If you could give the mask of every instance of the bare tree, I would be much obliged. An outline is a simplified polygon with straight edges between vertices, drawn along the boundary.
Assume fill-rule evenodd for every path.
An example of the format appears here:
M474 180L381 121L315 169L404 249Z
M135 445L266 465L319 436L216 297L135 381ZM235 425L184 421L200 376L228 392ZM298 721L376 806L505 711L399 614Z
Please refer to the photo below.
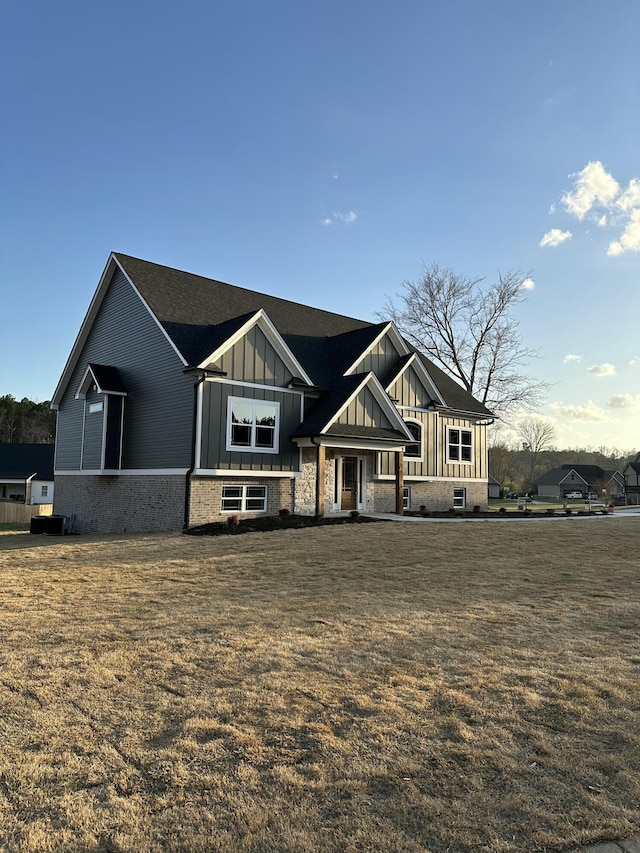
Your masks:
M531 417L521 420L516 427L516 432L522 443L522 448L528 452L529 466L529 486L533 485L535 471L541 454L545 451L552 449L556 434L555 426L551 421L540 417Z
M388 296L384 312L379 312L377 317L392 319L409 342L424 353L456 380L470 393L498 415L516 407L528 411L533 410L544 395L548 386L529 377L522 371L528 361L537 356L537 352L524 346L518 322L511 314L511 309L526 299L526 290L523 286L529 275L516 271L499 274L497 283L483 287L483 278L469 279L435 263L424 268L421 277L415 282L405 281L396 303Z

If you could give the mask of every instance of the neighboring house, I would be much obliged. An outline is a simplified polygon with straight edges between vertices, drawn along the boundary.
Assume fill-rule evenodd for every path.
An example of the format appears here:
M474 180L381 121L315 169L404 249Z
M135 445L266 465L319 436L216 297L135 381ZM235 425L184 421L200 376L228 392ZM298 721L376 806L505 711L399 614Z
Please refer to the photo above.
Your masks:
M29 504L49 504L53 503L54 481L54 444L0 443L0 500L13 501Z
M51 406L58 411L55 513L74 517L76 531L173 530L239 515L275 514L283 507L300 514L328 514L352 510L394 512L425 505L436 510L487 503L487 426L492 413L403 340L393 323L368 323L119 254L111 254L54 395Z
M500 498L500 494L501 488L500 484L496 478L489 474L488 479L488 497L491 499Z
M625 482L625 503L633 505L640 505L640 453L638 453L634 459L626 464L622 472Z
M543 497L548 497L561 500L569 493L580 492L586 495L594 492L604 498L618 498L624 494L624 478L621 472L602 469L600 466L594 465L565 464L549 471L536 481L538 496Z

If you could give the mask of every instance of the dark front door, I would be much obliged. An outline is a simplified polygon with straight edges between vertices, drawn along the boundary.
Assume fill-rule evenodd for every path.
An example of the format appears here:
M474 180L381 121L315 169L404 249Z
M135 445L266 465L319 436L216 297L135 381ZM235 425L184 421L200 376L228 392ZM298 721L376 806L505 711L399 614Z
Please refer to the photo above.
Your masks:
M358 484L358 461L356 457L343 457L342 462L342 478L341 501L340 506L341 510L353 510L357 509Z

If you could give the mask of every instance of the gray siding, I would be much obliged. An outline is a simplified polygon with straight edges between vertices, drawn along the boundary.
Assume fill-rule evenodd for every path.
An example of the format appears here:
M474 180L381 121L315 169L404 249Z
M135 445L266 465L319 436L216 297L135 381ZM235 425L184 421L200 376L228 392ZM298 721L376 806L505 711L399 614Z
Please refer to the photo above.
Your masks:
M383 378L393 367L399 357L399 353L387 335L385 335L365 356L358 364L352 373L357 373L373 371L378 378Z
M60 405L56 449L56 469L61 470L80 470L84 400L73 399L89 361L118 367L128 392L125 405L122 468L131 469L189 468L191 457L193 394L193 380L183 375L183 364L123 274L118 270L114 275Z
M401 405L423 408L429 403L431 398L418 377L416 371L410 366L393 385L389 388L389 393L391 397L398 400Z
M441 463L440 476L451 477L471 477L476 478L489 476L486 465L487 457L486 426L480 426L460 418L446 417L441 417L440 424L439 445L438 449ZM469 464L447 463L446 458L447 426L472 431L473 462Z
M268 386L262 389L212 381L203 383L203 396L201 462L201 469L214 469L268 471L299 471L299 450L289 438L301 421L301 398L299 394L280 391ZM227 402L230 396L280 402L279 454L231 451L226 450Z
M395 428L395 424L391 424L390 420L374 396L370 389L365 387L361 391L342 413L336 421L338 424L370 427L387 428Z
M407 420L420 422L423 430L423 459L412 461L406 458L404 468L405 476L436 476L437 432L437 418L435 414L424 412L404 412L400 414ZM383 475L395 475L395 458L393 453L379 453L377 473Z
M226 372L227 378L238 381L262 383L275 386L285 387L292 380L292 375L262 331L258 326L254 326L241 340L232 347L216 362L214 366Z
M96 470L101 468L104 425L106 402L103 394L94 393L87 393L84 421L84 440L82 456L82 468L86 470ZM98 412L89 412L90 403L102 403L102 410Z

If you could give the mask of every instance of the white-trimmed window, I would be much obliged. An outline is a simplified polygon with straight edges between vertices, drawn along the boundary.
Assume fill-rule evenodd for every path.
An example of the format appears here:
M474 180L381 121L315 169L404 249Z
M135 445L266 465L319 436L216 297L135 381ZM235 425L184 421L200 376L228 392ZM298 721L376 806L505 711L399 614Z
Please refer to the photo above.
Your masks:
M265 512L267 508L267 487L264 485L222 485L222 493L221 512Z
M42 485L41 488L41 497L47 497L48 495L48 485Z
M466 508L466 488L462 487L454 487L453 494L453 504L454 508Z
M447 462L470 463L473 461L473 439L472 430L449 427L447 429Z
M269 453L277 453L279 442L279 422L280 406L279 402L273 401L253 400L249 398L229 397L227 417L227 450Z
M410 509L411 505L411 489L407 486L403 486L403 509Z
M95 402L88 403L88 410L90 414L102 412L103 410L103 402L102 400Z
M411 460L423 458L423 428L421 423L415 420L408 420L404 423L414 439L418 443L406 445L404 453L405 458Z

